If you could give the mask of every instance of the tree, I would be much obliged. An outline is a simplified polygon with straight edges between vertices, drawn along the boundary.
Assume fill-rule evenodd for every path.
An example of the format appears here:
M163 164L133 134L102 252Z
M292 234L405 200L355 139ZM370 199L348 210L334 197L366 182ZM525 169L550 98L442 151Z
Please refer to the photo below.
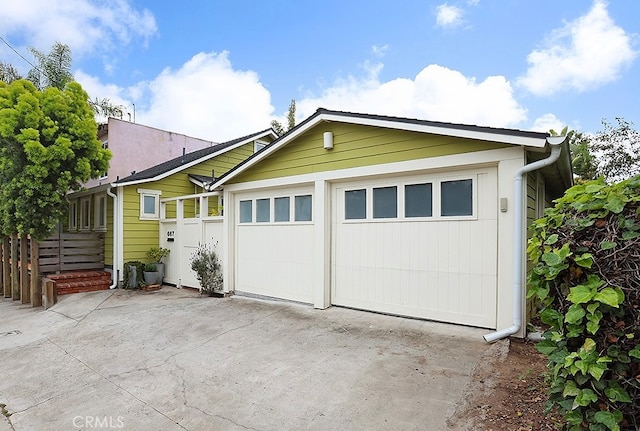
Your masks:
M559 133L552 129L550 131L551 136L567 136L572 161L573 173L582 180L590 180L598 177L597 162L590 149L591 142L590 137L574 130L570 130L565 126Z
M103 148L96 136L97 125L86 93L77 82L68 82L62 90L51 86L40 91L28 80L19 80L8 84L0 82L0 228L5 235L13 233L30 234L37 240L46 238L67 211L67 192L81 189L83 183L107 170L111 152Z
M292 99L289 106L287 116L287 130L284 130L283 126L280 122L276 120L272 120L271 126L278 135L281 136L290 130L295 127L296 104L295 99Z
M579 132L564 127L559 133L552 129L549 133L553 136L563 135L568 137L572 160L573 171L576 176L583 180L590 180L603 177L610 182L620 181L640 174L640 133L633 128L633 123L627 121L622 118L616 118L617 126L612 125L605 120L601 121L605 129L593 135L585 135Z
M43 90L48 87L54 87L63 90L67 84L73 80L73 76L70 71L72 62L71 51L68 45L63 44L56 42L52 47L49 53L45 54L31 47L30 50L39 65L30 70L27 75L27 79L33 83L39 90Z
M634 176L640 174L640 133L632 128L633 123L627 121L622 118L616 118L617 126L613 126L604 119L602 122L604 130L597 133L593 138L591 144L591 152L596 155L599 160L598 173L603 176L609 181L617 181L633 177Z
M8 83L12 82L16 80L21 79L19 72L15 68L15 67L8 63L0 62L0 81Z
M52 47L49 53L45 54L32 47L30 49L37 64L27 74L24 78L20 75L16 68L9 64L0 62L0 81L4 82L8 84L19 79L26 79L33 83L38 90L43 90L48 87L52 87L63 90L67 84L73 81L73 76L71 72L72 59L71 50L68 45L56 42ZM95 114L107 117L111 116L122 118L124 108L120 105L113 105L108 98L98 99L97 97L95 100L87 99Z

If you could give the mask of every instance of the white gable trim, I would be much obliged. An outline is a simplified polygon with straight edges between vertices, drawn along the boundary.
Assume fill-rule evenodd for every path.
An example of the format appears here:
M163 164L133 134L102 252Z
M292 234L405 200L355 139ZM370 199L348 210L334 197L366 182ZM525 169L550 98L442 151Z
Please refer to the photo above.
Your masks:
M479 140L537 148L544 148L546 144L546 137L537 138L507 134L482 130L468 130L452 127L420 124L399 120L392 120L377 118L365 118L335 113L321 113L298 129L292 131L260 153L257 157L251 159L246 163L239 166L223 178L212 185L211 190L218 188L228 181L278 150L285 145L310 129L323 122L336 122L379 127L400 130Z

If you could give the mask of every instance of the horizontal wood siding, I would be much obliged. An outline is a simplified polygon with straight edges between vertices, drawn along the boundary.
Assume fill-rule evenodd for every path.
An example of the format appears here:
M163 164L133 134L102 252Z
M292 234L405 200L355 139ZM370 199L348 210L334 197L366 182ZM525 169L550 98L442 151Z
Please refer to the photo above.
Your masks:
M123 256L124 262L135 260L146 261L146 252L149 248L159 246L159 220L140 220L140 196L136 189L158 190L162 191L161 199L186 195L194 193L194 185L189 178L189 174L211 175L212 169L216 177L221 176L253 153L254 144L251 142L211 159L176 173L158 181L126 186L124 192L123 235L124 239L123 250ZM185 215L193 217L195 213L195 200L185 201ZM167 208L166 218L176 218L176 204L169 204Z
M526 179L526 224L528 228L534 220L537 219L537 186L536 177L535 173L528 173ZM530 228L527 231L527 237L530 237Z
M356 167L479 151L509 147L507 145L466 139L423 134L416 132L402 131L369 126L334 123L327 123L310 130L289 144L286 151L277 151L255 167L246 171L229 182L236 183ZM323 132L332 131L334 135L334 147L331 151L323 149Z

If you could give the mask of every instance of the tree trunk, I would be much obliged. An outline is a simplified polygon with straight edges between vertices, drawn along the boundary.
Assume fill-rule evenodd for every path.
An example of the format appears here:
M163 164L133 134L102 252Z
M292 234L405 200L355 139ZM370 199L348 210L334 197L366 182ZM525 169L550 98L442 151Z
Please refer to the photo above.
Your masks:
M15 233L11 235L11 275L12 297L13 300L20 300L20 286L19 282L18 261L18 237Z
M28 238L27 234L22 234L20 238L20 286L21 290L20 293L21 303L26 304L30 302L30 293L29 270L28 242Z
M32 307L38 307L42 306L42 293L41 276L39 266L39 242L32 238L31 239L30 243L31 245L31 303Z

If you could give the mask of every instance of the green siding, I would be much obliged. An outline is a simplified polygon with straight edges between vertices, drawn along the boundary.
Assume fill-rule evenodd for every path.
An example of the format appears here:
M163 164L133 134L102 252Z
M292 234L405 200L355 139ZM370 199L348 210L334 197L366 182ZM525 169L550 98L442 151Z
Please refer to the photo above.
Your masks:
M210 175L213 169L216 177L220 176L253 154L254 144L251 142L213 158L157 181L125 186L124 190L123 239L123 256L124 262L135 260L146 261L146 251L150 248L159 245L159 220L140 220L140 196L137 189L158 190L162 192L161 199L193 194L200 191L189 179L189 174ZM196 199L185 201L184 208L185 217L193 217L196 212ZM166 218L176 218L176 204L172 202L166 206ZM215 200L209 206L215 205Z
M236 183L357 167L479 151L509 147L509 145L459 138L441 136L369 126L337 123L324 123L301 135L281 149L228 182ZM323 149L323 132L332 131L334 135L334 148L330 150Z

